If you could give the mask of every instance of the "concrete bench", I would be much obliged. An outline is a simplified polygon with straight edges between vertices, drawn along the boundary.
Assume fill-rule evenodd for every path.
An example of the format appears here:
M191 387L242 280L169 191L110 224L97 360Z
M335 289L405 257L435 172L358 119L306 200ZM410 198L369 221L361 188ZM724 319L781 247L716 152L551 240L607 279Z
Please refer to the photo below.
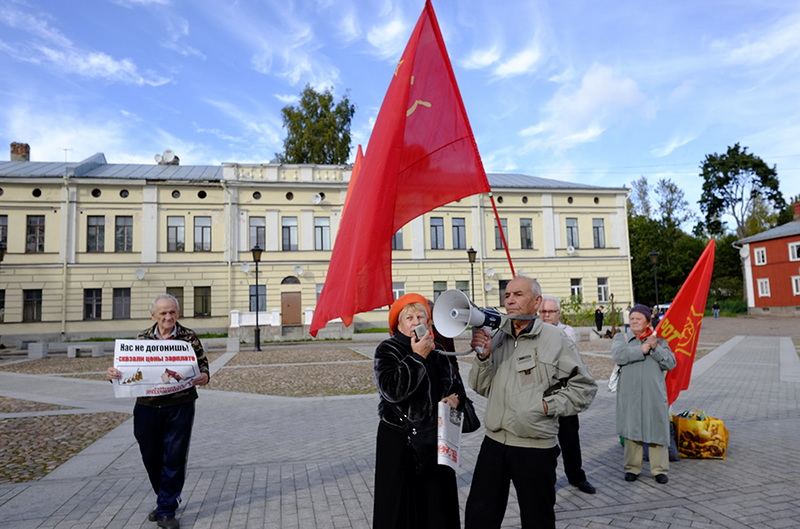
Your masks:
M40 342L33 342L28 344L28 359L32 360L45 358L47 356L49 349L49 344Z
M76 358L82 356L81 353L83 351L90 352L92 357L100 357L104 356L104 346L101 344L93 344L91 345L69 345L67 348L67 354L68 358Z

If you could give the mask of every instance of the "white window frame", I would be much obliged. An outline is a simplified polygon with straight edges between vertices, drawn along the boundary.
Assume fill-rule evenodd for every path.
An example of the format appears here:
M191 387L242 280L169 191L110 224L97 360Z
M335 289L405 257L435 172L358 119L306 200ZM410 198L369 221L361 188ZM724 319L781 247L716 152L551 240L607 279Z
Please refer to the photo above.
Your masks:
M405 295L405 282L393 282L392 285L394 300L396 300Z
M767 264L767 260L766 249L765 247L757 247L759 248L754 248L753 252L754 258L754 262L756 266L762 266Z
M576 296L583 297L583 289L582 278L570 278L570 288L571 296ZM577 283L575 282L577 279Z
M598 302L605 303L610 301L610 286L608 277L599 278L597 280L597 292Z
M762 278L757 280L757 284L758 292L759 297L771 297L770 289L770 285L769 278Z
M798 296L800 296L800 276L793 276L791 277L793 289L793 295Z
M788 244L789 256L789 261L800 261L800 242L794 242Z

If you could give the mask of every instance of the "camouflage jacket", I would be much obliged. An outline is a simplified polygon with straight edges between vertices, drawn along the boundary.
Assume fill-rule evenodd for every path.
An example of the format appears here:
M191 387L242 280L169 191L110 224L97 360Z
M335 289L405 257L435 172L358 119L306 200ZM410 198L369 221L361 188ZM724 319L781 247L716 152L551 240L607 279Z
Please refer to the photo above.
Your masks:
M138 397L136 402L143 405L160 408L182 404L198 399L196 388L193 386L179 392L151 397ZM176 333L173 339L180 340L190 343L196 355L200 372L205 373L210 376L208 360L201 342L196 333L192 330L183 326L176 322ZM156 334L157 324L141 332L136 339L145 340L153 340L158 339Z

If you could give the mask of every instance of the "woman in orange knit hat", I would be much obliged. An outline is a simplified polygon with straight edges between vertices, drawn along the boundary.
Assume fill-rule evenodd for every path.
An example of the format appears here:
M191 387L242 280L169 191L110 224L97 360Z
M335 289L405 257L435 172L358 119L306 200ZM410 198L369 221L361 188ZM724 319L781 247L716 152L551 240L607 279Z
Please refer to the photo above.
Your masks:
M373 529L459 529L460 521L456 477L452 468L436 464L436 435L438 402L444 402L457 409L462 409L466 399L463 382L447 356L440 355L434 342L427 299L419 294L406 294L392 304L389 315L390 338L378 345L374 358L375 379L380 395L376 458ZM416 439L424 439L423 443L410 444L411 428L417 432ZM424 332L419 339L414 328L424 324Z

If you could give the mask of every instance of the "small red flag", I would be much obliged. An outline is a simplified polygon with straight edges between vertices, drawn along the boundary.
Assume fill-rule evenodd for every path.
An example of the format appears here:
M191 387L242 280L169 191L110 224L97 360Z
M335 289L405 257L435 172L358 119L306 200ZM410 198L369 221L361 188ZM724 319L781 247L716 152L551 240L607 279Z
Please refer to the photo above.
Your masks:
M712 239L703 252L656 329L657 335L665 339L676 356L676 367L667 373L666 381L668 404L672 405L681 391L688 388L699 337L713 269L715 250L715 240Z
M351 325L354 314L393 303L391 268L391 240L394 233L413 219L440 206L476 193L490 192L489 186L432 5L427 1L393 76L377 118L356 182L348 192L346 212L342 216L324 286L316 307L310 331L313 336L330 320L340 317L346 325Z

